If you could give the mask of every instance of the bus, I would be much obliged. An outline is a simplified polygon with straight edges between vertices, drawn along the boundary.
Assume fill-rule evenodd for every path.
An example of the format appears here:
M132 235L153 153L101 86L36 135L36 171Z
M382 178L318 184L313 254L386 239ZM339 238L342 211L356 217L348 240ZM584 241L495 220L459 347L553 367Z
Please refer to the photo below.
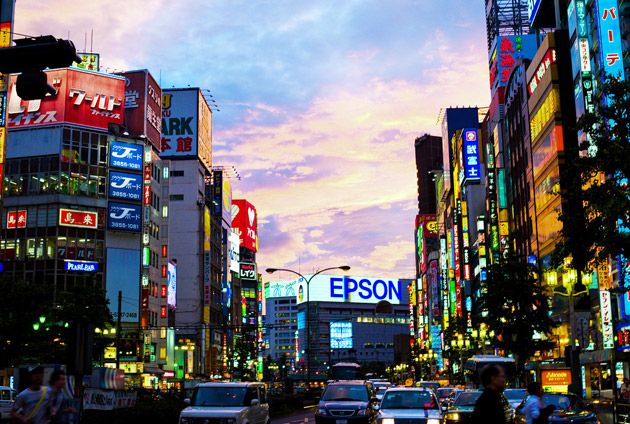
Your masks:
M361 367L358 363L348 362L340 362L332 365L331 369L330 380L355 380L360 379L360 375Z
M474 355L465 362L464 369L465 384L467 389L474 389L483 388L480 375L483 368L489 365L497 365L502 367L506 376L506 387L511 387L516 388L515 373L516 375L516 364L513 358L497 356L498 355Z

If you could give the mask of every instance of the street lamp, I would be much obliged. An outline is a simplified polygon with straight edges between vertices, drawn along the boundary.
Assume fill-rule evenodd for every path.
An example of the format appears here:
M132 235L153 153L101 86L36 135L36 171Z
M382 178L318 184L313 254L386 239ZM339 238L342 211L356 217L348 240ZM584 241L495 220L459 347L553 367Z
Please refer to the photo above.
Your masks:
M352 268L346 264L342 266L332 267L322 269L313 274L308 278L307 278L299 272L293 270L280 268L267 268L265 272L272 274L277 271L283 271L297 275L305 280L307 288L307 299L306 303L307 313L306 319L307 329L306 327L307 335L306 361L307 383L307 389L310 389L310 381L311 345L310 318L310 281L316 276L324 272L338 269L344 271L348 271Z

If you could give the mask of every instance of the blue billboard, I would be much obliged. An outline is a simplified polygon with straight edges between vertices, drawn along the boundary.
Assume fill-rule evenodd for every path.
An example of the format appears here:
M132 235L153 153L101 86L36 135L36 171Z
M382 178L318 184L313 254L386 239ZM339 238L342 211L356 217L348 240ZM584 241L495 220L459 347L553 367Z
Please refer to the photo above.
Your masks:
M143 146L138 144L134 144L117 141L112 141L109 146L109 166L136 171L142 171L143 167Z
M462 135L463 143L462 150L463 148L464 181L469 183L473 182L478 183L481 177L481 168L479 151L478 134L477 129L464 129Z
M141 174L133 174L115 171L109 171L108 197L113 198L135 201L142 201L142 195L143 183Z
M620 12L618 8L617 0L597 0L597 12L599 23L599 31L601 59L605 72L610 75L623 79L624 77L624 69L622 45L622 41L620 29L619 14Z
M107 228L110 230L115 230L137 232L141 232L142 226L142 209L141 205L111 202L108 203Z
M70 260L64 260L64 268L66 271L85 272L97 272L99 268L99 263L90 261Z

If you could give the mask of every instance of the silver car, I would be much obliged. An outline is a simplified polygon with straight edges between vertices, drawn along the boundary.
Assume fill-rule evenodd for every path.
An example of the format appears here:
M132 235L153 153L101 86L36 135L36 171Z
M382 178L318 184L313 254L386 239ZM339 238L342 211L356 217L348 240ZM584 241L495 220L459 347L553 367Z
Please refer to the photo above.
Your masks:
M432 389L424 388L397 388L389 388L385 393L380 405L377 420L377 424L409 424L413 423L440 424L442 421L442 416L441 409L436 396Z
M10 417L10 412L13 406L17 393L15 390L7 386L0 386L0 420L8 420Z
M270 424L269 407L267 402L265 385L261 383L227 383L215 382L199 384L193 391L192 398L185 400L188 405L180 414L179 424Z

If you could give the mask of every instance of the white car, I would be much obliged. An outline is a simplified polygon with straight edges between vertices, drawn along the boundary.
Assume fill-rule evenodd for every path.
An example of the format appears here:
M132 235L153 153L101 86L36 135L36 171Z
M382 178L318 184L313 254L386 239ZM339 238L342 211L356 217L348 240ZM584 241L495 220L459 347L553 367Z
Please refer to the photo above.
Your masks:
M388 389L389 388L393 385L389 382L384 381L382 382L376 382L373 384L376 395L376 398L380 401L382 400L383 396Z
M261 383L228 383L215 382L211 383L203 383L195 387L191 399L184 400L189 406L180 412L179 424L270 424L269 407L267 402L265 385Z
M10 412L13 406L17 393L15 390L7 386L0 386L0 420L8 420L10 417Z
M424 388L397 388L389 388L385 393L380 405L377 420L377 424L396 424L402 422L406 423L419 422L426 422L426 424L442 424L442 412L436 396L432 389Z

